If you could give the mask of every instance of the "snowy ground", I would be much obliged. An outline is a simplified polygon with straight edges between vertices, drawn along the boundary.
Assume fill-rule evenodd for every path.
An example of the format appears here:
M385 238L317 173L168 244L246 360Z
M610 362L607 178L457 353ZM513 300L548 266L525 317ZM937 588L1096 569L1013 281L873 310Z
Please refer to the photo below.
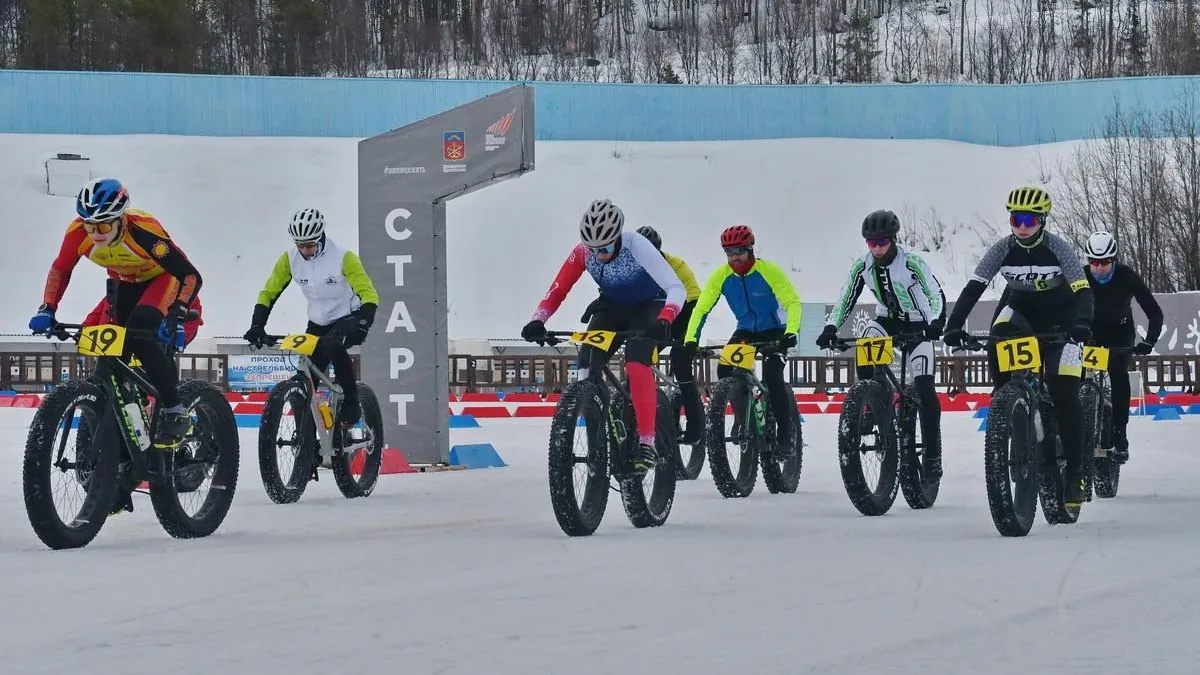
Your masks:
M966 413L946 415L947 473L937 505L914 513L899 499L889 516L860 517L843 494L834 454L835 415L808 416L804 475L797 495L770 496L761 485L748 500L723 500L708 477L681 485L669 522L662 529L634 530L615 500L596 535L572 540L561 534L550 510L545 479L546 420L513 420L455 433L454 443L490 440L509 464L509 468L385 477L369 499L344 500L330 479L312 486L298 505L274 506L262 491L254 451L255 430L243 430L243 469L235 503L223 527L206 540L174 541L159 528L146 496L135 495L137 512L113 518L89 548L50 552L34 537L23 511L19 465L29 411L0 410L0 430L9 440L0 458L9 469L0 481L0 653L6 673L325 675L329 673L477 674L611 673L694 674L1057 673L1188 674L1196 672L1200 564L1196 444L1200 415L1162 423L1135 417L1130 430L1133 455L1115 500L1090 503L1076 526L1049 526L1041 519L1026 539L1001 538L990 523L982 479L978 422Z

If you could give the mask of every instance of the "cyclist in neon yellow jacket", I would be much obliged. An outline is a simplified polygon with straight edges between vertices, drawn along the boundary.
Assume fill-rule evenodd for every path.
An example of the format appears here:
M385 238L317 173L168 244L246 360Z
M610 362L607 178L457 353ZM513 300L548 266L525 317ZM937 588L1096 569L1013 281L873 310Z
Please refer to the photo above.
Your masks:
M704 422L703 404L698 386L695 382L694 365L696 350L696 344L680 344L671 348L670 359L671 375L679 386L687 427L681 433L680 444L693 445L701 441ZM678 276L685 289L685 300L680 312L671 325L671 342L682 343L691 317L701 292L692 269L683 259L663 251L661 235L651 226L643 226L637 230L654 245Z
M305 208L295 213L287 229L295 245L281 255L257 298L250 328L242 337L253 346L262 346L267 340L265 327L271 311L282 292L294 280L308 300L308 321L306 333L323 337L311 357L317 368L323 370L332 363L337 384L342 388L344 398L338 413L334 436L334 446L344 447L351 442L349 431L362 415L356 387L357 376L348 348L363 344L374 321L379 301L378 294L355 251L344 248L326 235L324 214L314 208Z
M756 258L753 249L755 241L752 230L746 225L735 225L721 232L721 244L727 256L728 265L720 267L710 276L698 300L686 331L685 344L697 344L706 318L720 297L724 297L737 318L737 327L729 340L729 344L775 341L775 349L764 350L763 381L768 390L772 409L778 426L778 450L781 455L790 455L795 450L784 439L792 438L791 425L796 404L790 388L784 380L784 358L788 350L796 346L802 311L801 302L793 286L782 269L773 262ZM718 377L729 375L730 367L719 366Z

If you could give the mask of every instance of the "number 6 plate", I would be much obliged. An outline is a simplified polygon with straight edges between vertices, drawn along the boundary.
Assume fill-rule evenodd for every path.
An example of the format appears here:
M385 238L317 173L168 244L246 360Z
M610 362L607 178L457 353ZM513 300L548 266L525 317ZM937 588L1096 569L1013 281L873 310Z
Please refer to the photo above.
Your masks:
M748 370L752 370L755 365L756 348L750 345L733 343L735 344L728 344L723 347L718 360L719 364Z

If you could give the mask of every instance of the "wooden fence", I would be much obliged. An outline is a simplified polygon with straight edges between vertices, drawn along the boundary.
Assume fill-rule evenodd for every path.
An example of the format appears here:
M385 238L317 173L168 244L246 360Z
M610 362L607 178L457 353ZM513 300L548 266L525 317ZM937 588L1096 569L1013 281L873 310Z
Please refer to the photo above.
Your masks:
M450 388L453 393L484 392L533 391L544 393L560 391L569 383L576 359L573 355L521 356L480 356L450 355ZM797 390L824 393L850 387L856 379L855 368L850 357L823 357L795 356L788 359L785 375ZM1153 392L1161 388L1200 394L1200 356L1135 356L1130 371L1140 371L1147 391ZM986 356L954 356L936 358L935 384L947 393L991 387ZM702 386L716 379L716 358L699 360L695 377ZM623 363L617 358L611 362L616 372L623 375Z
M449 380L452 393L528 391L546 393L562 390L570 380L570 374L576 359L574 355L519 356L487 356L449 355ZM67 378L91 373L95 359L70 353L24 352L0 352L0 389L24 392L41 392ZM800 391L828 392L846 388L855 382L855 369L850 358L797 356L788 358L786 377ZM1200 356L1135 356L1130 370L1140 371L1147 391L1154 392L1162 388L1200 394ZM940 389L948 392L990 387L990 379L984 356L938 357L936 364L935 382ZM227 371L228 356L220 354L185 355L177 356L182 377L207 380L228 391ZM697 380L704 385L715 379L716 359L701 359L697 365ZM618 372L623 371L623 361L615 358L612 363Z

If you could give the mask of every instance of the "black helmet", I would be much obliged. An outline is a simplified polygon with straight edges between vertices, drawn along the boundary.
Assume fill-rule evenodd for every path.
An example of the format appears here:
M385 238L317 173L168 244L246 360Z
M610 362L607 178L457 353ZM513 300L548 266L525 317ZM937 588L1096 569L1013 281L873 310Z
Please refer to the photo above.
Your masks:
M894 237L899 232L900 224L898 216L890 210L878 210L867 215L862 224L862 237L866 239L888 237Z
M651 242L655 247L657 249L661 250L662 244L661 236L659 234L652 226L643 226L637 229L637 233L640 234Z

